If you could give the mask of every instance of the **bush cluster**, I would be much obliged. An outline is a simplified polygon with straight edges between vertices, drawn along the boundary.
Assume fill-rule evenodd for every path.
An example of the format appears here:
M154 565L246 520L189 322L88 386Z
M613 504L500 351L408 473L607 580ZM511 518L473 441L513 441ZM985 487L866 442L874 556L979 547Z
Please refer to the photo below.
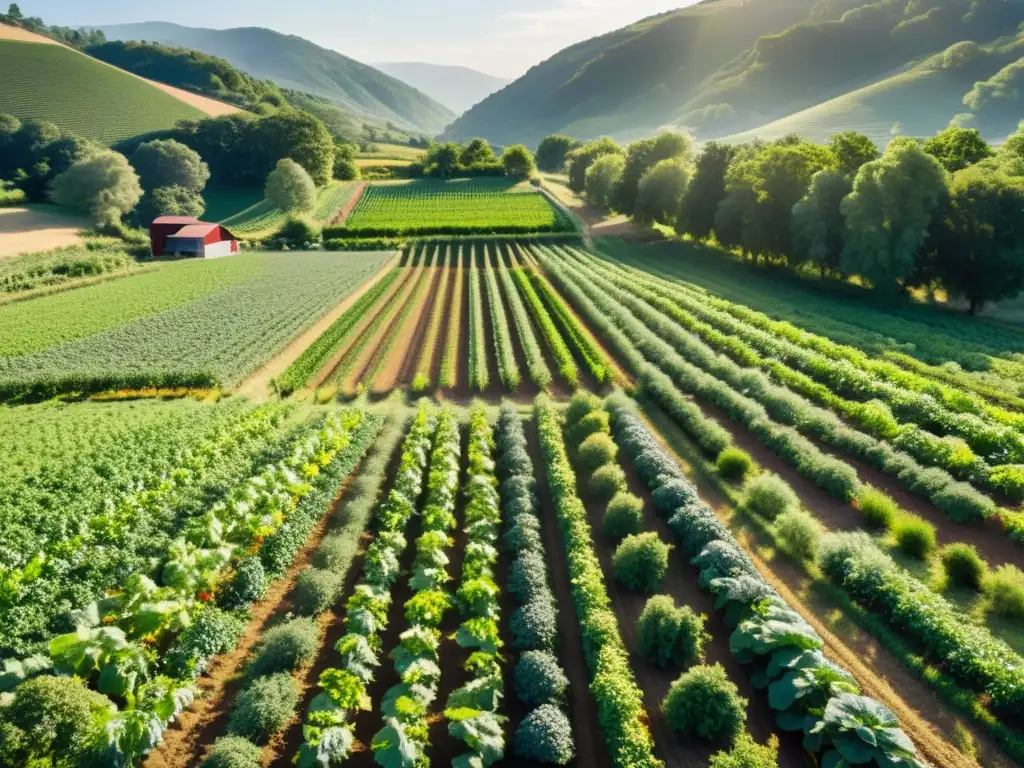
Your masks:
M753 461L749 454L737 447L728 447L720 453L716 461L716 468L720 475L726 479L738 482L742 482L753 469Z
M743 505L748 509L770 520L774 519L799 507L799 500L792 488L779 476L769 472L763 472L754 476L747 481L744 487Z
M249 676L254 678L281 672L290 672L312 661L319 646L320 634L319 626L310 618L297 618L272 628L265 633L256 651L255 657L248 669Z
M285 723L292 716L299 699L298 687L289 673L281 672L255 679L240 692L236 698L228 726L231 734L249 739L258 744L266 743Z
M711 638L704 630L706 617L697 615L687 606L676 606L672 597L667 595L655 595L648 600L636 624L636 638L638 654L663 669L671 667L684 667L702 658L704 643Z
M952 543L942 548L939 554L948 582L955 586L981 591L988 576L988 566L974 546L964 543Z
M723 667L718 664L711 666L695 666L674 681L661 705L670 726L685 737L693 737L729 743L739 735L745 725L747 701L740 696L737 687L729 679Z
M261 758L262 750L247 739L240 736L223 736L216 741L202 764L202 768L259 768L261 764Z
M642 499L630 493L622 491L616 494L608 503L603 521L603 531L604 535L616 542L627 536L640 533L643 529L643 513L644 505Z
M656 591L663 581L668 569L668 557L672 546L662 541L656 532L647 532L628 536L618 546L613 556L613 567L616 579L630 589L650 593Z

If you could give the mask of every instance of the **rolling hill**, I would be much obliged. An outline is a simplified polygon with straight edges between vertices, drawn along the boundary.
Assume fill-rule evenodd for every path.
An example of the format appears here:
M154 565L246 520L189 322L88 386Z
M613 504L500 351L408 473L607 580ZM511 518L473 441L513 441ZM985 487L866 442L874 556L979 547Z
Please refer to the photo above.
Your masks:
M375 122L392 122L401 127L436 134L455 117L451 111L420 91L378 70L296 36L286 35L268 29L251 27L219 30L188 27L162 22L98 26L110 40L144 40L193 49L224 59L254 77L271 80L279 86L327 98L359 116Z
M459 139L480 135L499 143L523 141L534 143L548 133L563 132L583 140L605 134L626 142L666 126L686 128L701 138L715 138L751 130L820 106L833 116L858 105L853 93L908 71L959 42L970 41L981 47L1015 31L1024 20L1024 3L999 0L710 0L652 18L563 50L465 113L445 131L444 138ZM927 91L928 98L960 102L973 83L962 88L962 78L918 78L943 92ZM1015 91L1016 70L1009 71L991 88L1004 99ZM937 126L931 117L923 122L930 135L965 108L951 112L945 107L931 111L945 116ZM887 113L875 116L888 132L901 117ZM925 114L908 115L909 122Z
M12 114L20 119L34 118L50 121L65 131L108 144L139 134L170 128L179 120L204 118L208 112L195 106L198 96L189 104L184 97L192 94L173 95L166 89L58 44L30 41L22 35L4 35L4 26L0 31L0 113Z
M420 62L392 62L373 64L376 68L416 88L450 109L457 114L461 114L510 82L508 79L494 76L465 67L439 65Z

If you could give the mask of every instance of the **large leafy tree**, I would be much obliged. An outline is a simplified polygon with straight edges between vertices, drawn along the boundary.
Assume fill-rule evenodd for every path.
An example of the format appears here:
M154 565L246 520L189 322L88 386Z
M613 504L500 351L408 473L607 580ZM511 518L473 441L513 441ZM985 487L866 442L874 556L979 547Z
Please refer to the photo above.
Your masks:
M946 170L952 173L958 171L992 156L994 152L977 129L971 129L951 126L924 142L923 148L925 152L937 158Z
M445 178L451 177L458 171L461 152L459 145L452 142L447 142L435 145L428 151L425 162L426 171L430 174Z
M625 158L620 154L608 154L599 158L587 169L583 196L590 204L602 210L609 210L613 193L621 178L625 164Z
M660 161L641 178L633 211L634 218L641 223L658 223L670 225L674 224L679 211L681 201L690 177L690 166L680 157Z
M854 131L847 131L833 136L830 141L829 147L836 159L839 169L846 174L855 174L861 166L878 158L880 153L877 147L868 136Z
M565 164L567 154L581 145L579 142L565 135L557 134L545 137L539 144L536 156L537 166L541 171L555 173L561 171Z
M726 175L729 165L736 153L736 149L731 145L710 141L705 144L696 159L694 173L682 199L675 229L681 234L688 234L700 241L709 238L715 226L715 215L719 205L726 196Z
M989 302L1016 297L1024 286L1024 224L1021 220L1021 213L1024 209L1024 177L1006 175L995 165L983 165L968 168L955 174L951 182L948 201L934 221L932 241L934 248L934 273L950 295L966 298L972 314Z
M119 224L123 215L132 210L142 196L142 190L137 175L123 155L110 150L102 150L76 163L66 171L55 178L52 187L53 202L87 212L97 226L105 227Z
M477 165L490 164L498 161L489 143L484 138L474 138L467 143L462 149L459 160L461 166L466 167Z
M507 147L502 155L501 162L507 176L518 179L526 179L533 175L536 169L534 157L524 145L518 144Z
M260 142L267 159L264 166L268 172L280 158L288 157L302 166L318 186L325 186L332 179L335 148L334 139L325 125L319 119L308 113L290 109L282 109L262 119L258 124L256 140Z
M862 166L854 180L853 191L843 202L841 208L844 219L844 248L841 260L842 272L849 274L857 274L869 280L877 289L887 292L896 292L914 272L916 256L927 234L932 216L946 193L947 175L939 161L922 149L915 140L898 138L890 143L882 157Z
M302 166L288 158L279 161L275 169L268 175L265 188L265 199L286 212L300 212L312 210L316 203L317 196L316 187L312 179Z
M585 188L587 170L597 159L605 155L613 154L624 155L624 150L612 139L608 137L602 137L601 139L587 143L569 152L566 158L568 169L570 189L581 195Z
M688 163L693 156L693 142L689 136L675 132L664 132L655 137L635 142L628 146L626 160L622 178L614 195L612 203L615 209L628 215L633 215L641 180L655 165L665 160L678 159Z
M843 245L844 222L841 210L841 201L853 190L850 177L838 170L821 170L813 176L807 194L793 208L791 221L794 259L804 263L812 263L822 276L839 272Z
M144 190L151 191L161 187L175 186L198 192L204 188L210 176L209 168L202 160L198 153L181 143L173 140L155 140L140 145L131 156L131 163L140 177L140 182Z

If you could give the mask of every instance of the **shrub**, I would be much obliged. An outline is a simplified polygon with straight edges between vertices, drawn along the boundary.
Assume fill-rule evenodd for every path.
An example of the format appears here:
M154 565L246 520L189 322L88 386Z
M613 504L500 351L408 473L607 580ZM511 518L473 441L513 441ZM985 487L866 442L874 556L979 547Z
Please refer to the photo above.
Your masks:
M960 482L949 484L932 497L931 501L951 519L956 522L968 522L980 520L990 517L996 514L998 510L994 502L967 483Z
M776 534L780 540L783 550L792 557L804 561L812 561L816 559L823 531L822 527L815 517L808 512L800 508L795 508L778 517L774 525Z
M296 583L293 605L295 612L303 616L316 616L329 608L337 599L342 586L342 577L333 572L316 568L308 568L300 573Z
M557 636L557 613L554 605L548 598L539 598L526 603L513 612L509 620L510 630L513 636L512 644L515 649L551 649L555 647Z
M566 715L559 708L545 703L525 717L520 723L515 732L513 742L513 750L516 756L523 759L558 765L564 765L573 759L575 752L571 725Z
M857 505L868 527L877 530L890 530L900 513L899 507L894 500L877 489L866 486L860 492L857 499Z
M626 485L625 473L617 464L611 463L598 468L588 481L587 486L589 492L598 501L606 503L619 492L625 489Z
M529 602L539 595L547 593L548 589L547 580L547 565L543 557L536 552L527 551L521 554L511 565L506 586L509 592L521 603Z
M604 535L613 540L618 541L629 535L640 533L643 528L643 514L644 504L640 498L630 493L623 491L616 494L608 504L603 521L603 529Z
M216 740L201 768L258 768L262 765L260 759L262 750L245 738L238 736L225 736Z
M298 217L289 217L280 228L276 234L277 238L287 241L288 244L297 248L302 248L307 244L319 242L321 237L321 231L310 222Z
M228 727L230 733L248 738L259 744L266 743L285 723L293 714L299 698L298 687L289 674L284 672L255 679L238 694Z
M219 602L223 607L232 610L246 607L265 598L267 587L267 576L262 562L258 556L252 556L244 559L240 562L231 580L221 594Z
M177 641L169 650L166 657L166 671L172 676L183 678L196 677L205 670L210 658L234 648L245 627L245 621L214 606L208 606L194 618L192 622L179 636Z
M988 484L1012 500L1018 502L1024 501L1024 464L1016 464L1014 465L1003 465L994 467L988 478Z
M89 690L81 679L44 675L27 680L15 689L9 705L3 708L1 720L13 727L20 738L21 744L8 744L6 738L0 740L0 756L23 754L38 757L53 756L54 762L39 760L39 765L73 765L75 758L86 753L91 739L96 735L93 730L93 712L103 711L111 702L103 696ZM36 764L26 760L23 764Z
M265 187L265 200L286 212L295 212L310 211L315 207L317 199L316 185L306 170L291 158L280 159L268 176Z
M696 498L693 486L683 479L674 478L662 483L652 492L652 500L656 509L662 514L671 517L679 509L684 507L693 502Z
M964 543L952 543L942 548L940 555L948 581L954 586L969 588L978 591L982 589L988 574L988 566L974 546Z
M1007 564L998 568L988 579L986 583L986 590L990 599L991 610L998 615L1008 618L1015 619L1024 618L1024 572L1012 565Z
M919 516L910 514L903 514L898 517L893 527L898 548L906 555L922 560L926 559L936 546L936 532L934 526Z
M709 768L778 768L779 741L777 736L773 734L764 746L757 744L749 733L745 731L739 735L730 751L721 751L711 756L709 763Z
M743 481L753 468L753 461L748 453L736 447L728 447L720 453L716 461L717 470L722 477L734 481Z
M310 618L297 618L267 631L260 645L256 657L249 667L249 677L257 677L294 670L313 659L319 644L319 626Z
M524 514L516 517L514 523L505 534L504 539L506 550L512 553L518 553L526 551L530 551L543 555L543 545L540 530L540 522L536 516L529 514Z
M594 434L610 434L609 417L607 412L599 410L589 413L580 419L568 432L567 436L570 443L578 445Z
M705 617L696 615L688 606L676 606L672 597L665 595L655 595L648 600L636 624L637 649L641 656L663 669L673 666L682 667L701 659L704 643L709 637L704 630Z
M314 555L313 562L315 567L343 575L347 573L357 546L358 537L336 533L332 533L324 538Z
M744 486L744 492L743 505L748 509L771 520L799 506L799 500L793 490L782 478L772 473L765 472L750 478Z
M733 741L745 725L747 701L739 696L738 689L729 679L723 667L719 663L712 666L697 666L687 671L674 682L662 703L662 709L671 728L687 737L697 736L709 740Z
M620 544L613 555L613 566L616 579L630 589L647 592L653 592L660 586L667 572L669 552L673 547L661 541L657 533L649 532L627 536Z
M578 454L579 464L586 472L590 473L607 464L614 462L618 452L617 446L609 435L598 433L590 436L579 445Z
M582 419L590 413L601 410L601 401L599 397L585 390L577 390L571 399L566 411L565 419L566 429L571 429Z
M544 650L527 650L522 653L514 669L514 685L517 698L531 708L546 703L559 704L564 702L569 682L557 659L551 652Z

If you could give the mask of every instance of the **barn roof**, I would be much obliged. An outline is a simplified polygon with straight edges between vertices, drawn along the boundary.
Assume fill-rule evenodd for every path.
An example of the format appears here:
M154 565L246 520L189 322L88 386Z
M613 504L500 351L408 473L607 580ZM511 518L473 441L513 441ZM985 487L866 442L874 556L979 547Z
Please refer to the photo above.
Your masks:
M215 223L192 223L185 226L171 237L174 238L204 238L212 232L219 229L220 225Z
M198 218L187 216L162 216L155 219L153 223L156 224L179 224L183 225L199 223Z

